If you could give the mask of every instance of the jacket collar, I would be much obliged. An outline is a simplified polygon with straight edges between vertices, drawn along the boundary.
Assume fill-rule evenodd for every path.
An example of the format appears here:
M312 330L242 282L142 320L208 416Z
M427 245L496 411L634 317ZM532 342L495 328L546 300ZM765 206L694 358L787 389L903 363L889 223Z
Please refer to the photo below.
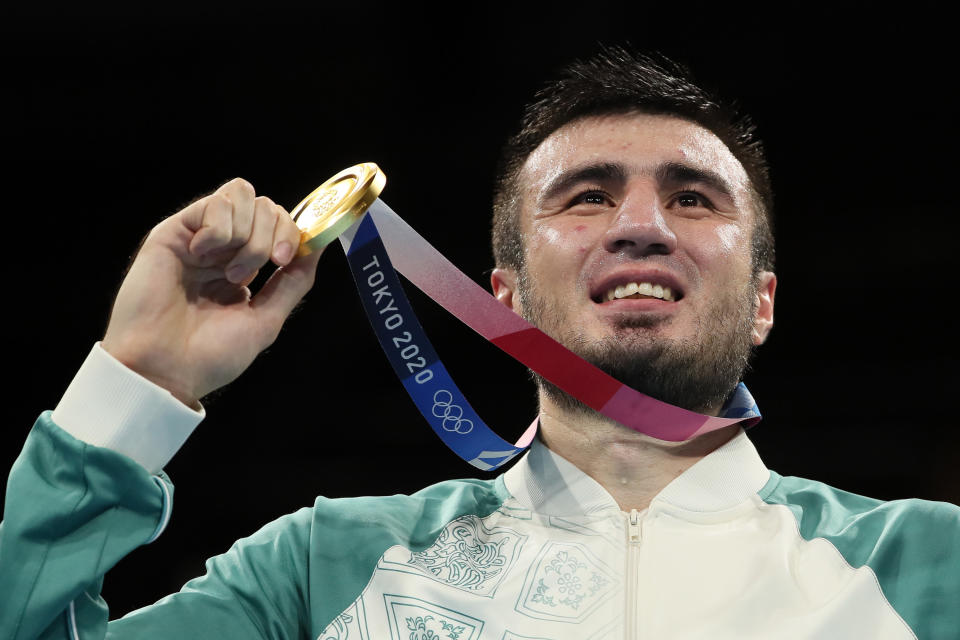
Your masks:
M741 503L760 490L768 480L770 474L753 445L742 429L731 440L706 456L672 481L654 497L650 508L663 504L694 512L709 512L725 510ZM519 503L537 513L550 516L598 515L605 512L620 511L616 501L601 485L570 462L549 449L539 439L535 439L530 449L520 461L503 475L506 488Z

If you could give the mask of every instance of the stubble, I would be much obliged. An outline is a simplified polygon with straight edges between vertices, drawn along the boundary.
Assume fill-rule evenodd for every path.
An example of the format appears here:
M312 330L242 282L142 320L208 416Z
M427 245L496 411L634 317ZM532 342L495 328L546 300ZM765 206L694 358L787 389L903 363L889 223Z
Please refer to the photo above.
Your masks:
M752 334L758 284L755 278L740 289L717 301L700 316L694 336L682 339L668 339L656 334L670 319L639 315L625 316L615 321L613 334L600 340L588 340L567 322L566 310L555 301L549 301L539 295L525 269L521 269L518 287L525 318L575 353L623 383L647 395L683 408L704 413L713 413L720 408L741 379L748 366L753 350ZM562 409L574 412L595 412L591 408L531 370L531 375L539 387Z

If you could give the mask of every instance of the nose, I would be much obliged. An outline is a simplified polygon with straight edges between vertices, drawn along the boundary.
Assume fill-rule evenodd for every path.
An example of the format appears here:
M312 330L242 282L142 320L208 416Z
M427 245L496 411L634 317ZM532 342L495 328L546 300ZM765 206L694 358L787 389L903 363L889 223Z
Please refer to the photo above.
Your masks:
M677 237L667 223L658 193L650 186L638 185L627 192L603 238L603 248L612 253L622 253L631 258L641 258L651 255L665 255L673 253L677 247Z

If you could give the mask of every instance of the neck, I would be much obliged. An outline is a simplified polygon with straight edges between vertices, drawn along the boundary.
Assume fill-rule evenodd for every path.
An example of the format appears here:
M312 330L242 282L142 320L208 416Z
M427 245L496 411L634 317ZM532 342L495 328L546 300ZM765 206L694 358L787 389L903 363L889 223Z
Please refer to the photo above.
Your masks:
M593 412L584 412L560 407L541 390L540 395L540 437L547 447L573 464L602 485L624 511L645 509L653 498L669 483L701 459L733 438L739 431L740 426L734 425L713 431L684 442L671 442L657 439L634 431Z

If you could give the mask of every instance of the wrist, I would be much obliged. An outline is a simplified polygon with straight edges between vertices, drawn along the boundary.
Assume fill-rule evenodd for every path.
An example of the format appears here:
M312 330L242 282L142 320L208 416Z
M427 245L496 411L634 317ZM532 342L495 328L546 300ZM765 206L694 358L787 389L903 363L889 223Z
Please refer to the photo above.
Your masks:
M97 344L93 348L76 374L51 416L54 423L75 438L91 445L110 449L135 460L152 473L158 472L173 456L204 417L204 410L195 411L176 399L165 389L144 378L121 363Z
M109 334L101 342L101 348L121 364L128 369L145 379L169 392L174 398L195 411L201 411L201 407L199 395L193 392L180 380L173 376L163 374L161 366L148 364L152 359L141 355L139 350L124 346L110 339Z

